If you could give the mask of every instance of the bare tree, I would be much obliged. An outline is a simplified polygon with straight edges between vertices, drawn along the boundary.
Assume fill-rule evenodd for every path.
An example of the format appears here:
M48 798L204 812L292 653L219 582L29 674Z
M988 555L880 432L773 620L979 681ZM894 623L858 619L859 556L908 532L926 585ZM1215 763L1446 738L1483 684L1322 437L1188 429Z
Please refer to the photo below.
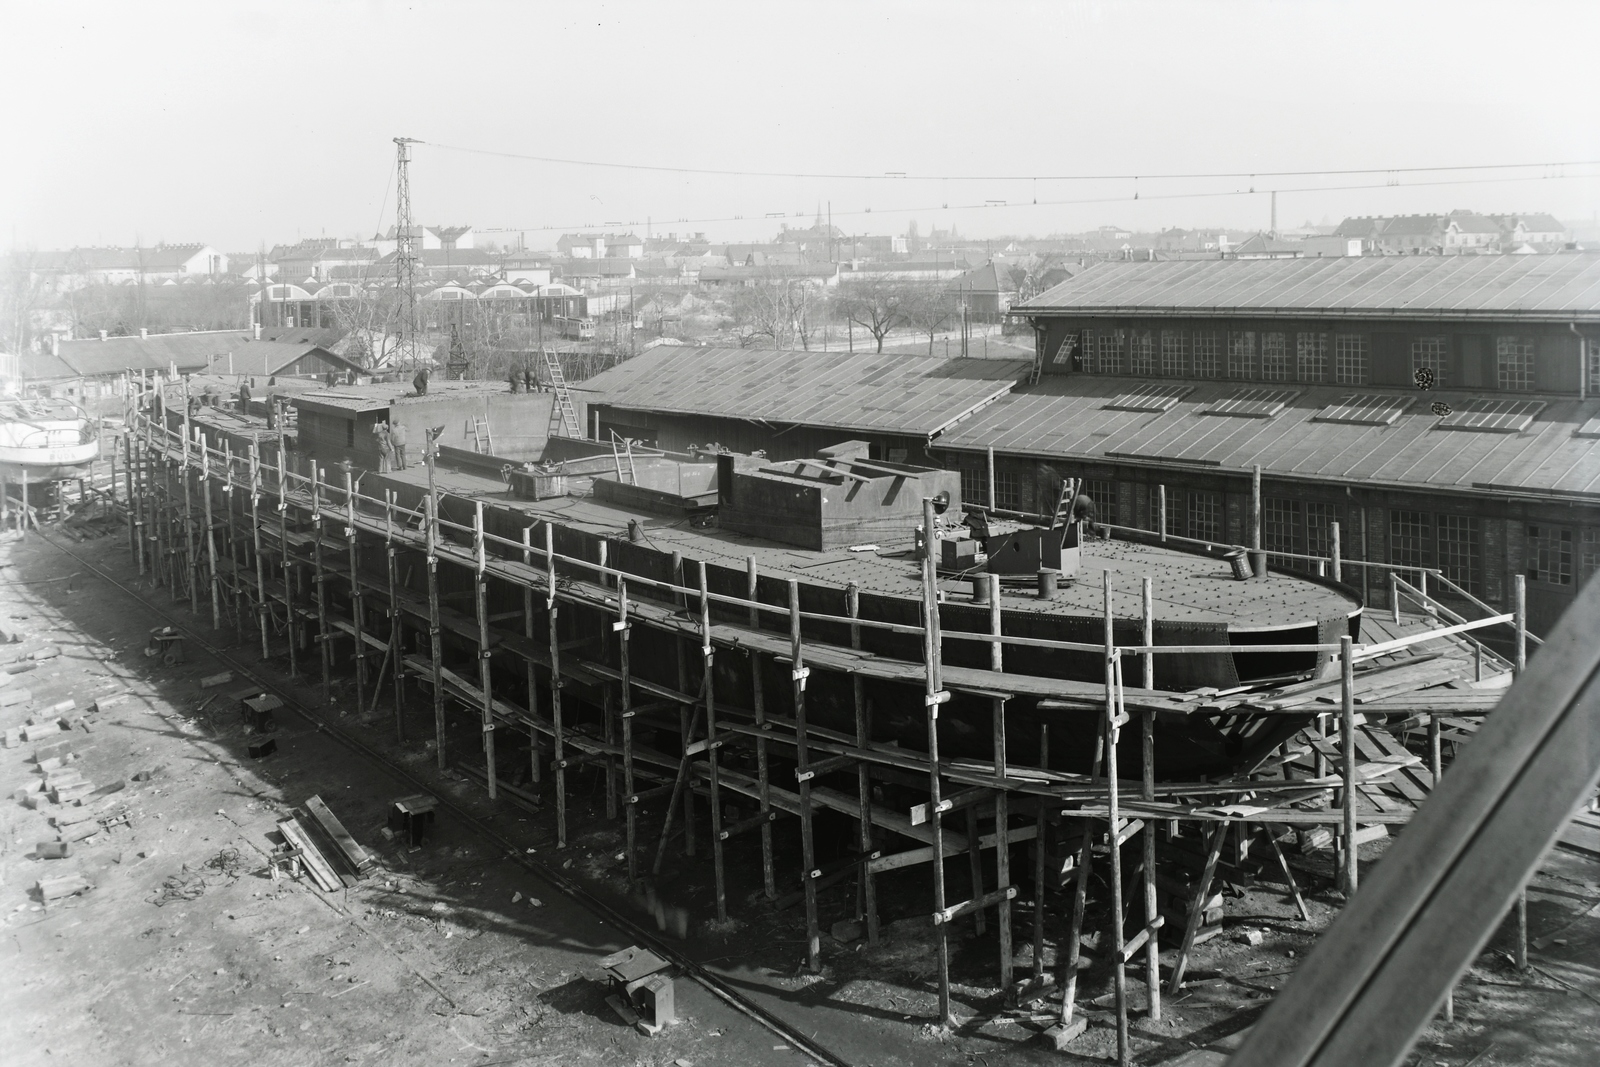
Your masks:
M909 292L907 301L906 318L907 323L928 337L928 355L933 355L935 334L950 322L957 309L956 305L941 286L935 283L917 287Z
M907 323L910 306L917 294L915 288L885 280L877 279L852 282L842 286L832 303L835 315L863 327L874 337L877 352L881 353L886 335L896 327Z

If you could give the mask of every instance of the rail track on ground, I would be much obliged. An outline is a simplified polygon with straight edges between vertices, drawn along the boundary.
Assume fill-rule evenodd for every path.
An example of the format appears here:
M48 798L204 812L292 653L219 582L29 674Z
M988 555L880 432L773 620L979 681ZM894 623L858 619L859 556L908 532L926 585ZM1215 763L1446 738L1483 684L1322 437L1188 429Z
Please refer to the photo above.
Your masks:
M189 619L149 600L127 584L41 530L38 537L184 635L186 639L254 685L277 696L292 711L337 742L373 762L415 791L434 797L439 806L481 836L501 847L507 857L549 883L572 901L667 960L712 995L791 1045L794 1050L832 1067L852 1067L849 1061L733 988L726 981L672 947L556 869L526 854L523 849L432 785L376 749L306 707L282 686L264 677L224 649L205 639Z

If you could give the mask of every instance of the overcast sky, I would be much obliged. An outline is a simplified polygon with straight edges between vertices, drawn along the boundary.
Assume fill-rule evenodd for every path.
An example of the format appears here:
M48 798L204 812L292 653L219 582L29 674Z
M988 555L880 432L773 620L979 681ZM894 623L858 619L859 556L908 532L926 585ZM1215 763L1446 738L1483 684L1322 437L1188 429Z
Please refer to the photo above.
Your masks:
M1590 54L1600 28L1600 3L993 3L359 3L48 3L2 0L10 151L0 169L0 240L22 247L203 241L231 253L310 236L366 236L394 222L394 136L414 136L413 211L421 224L471 224L496 239L549 248L560 231L583 227L707 233L713 240L765 238L784 216L806 226L820 204L847 233L904 232L910 221L978 236L1122 227L1269 225L1267 195L1196 195L1279 188L1279 228L1359 214L1450 211L1549 211L1567 219L1591 219L1599 205L1600 98ZM1152 175L1592 161L1560 170L1161 179ZM724 176L553 164L463 152L459 148L644 166L837 175L833 177ZM1110 174L1143 179L1060 180L1061 176ZM1510 175L1495 183L1420 185Z

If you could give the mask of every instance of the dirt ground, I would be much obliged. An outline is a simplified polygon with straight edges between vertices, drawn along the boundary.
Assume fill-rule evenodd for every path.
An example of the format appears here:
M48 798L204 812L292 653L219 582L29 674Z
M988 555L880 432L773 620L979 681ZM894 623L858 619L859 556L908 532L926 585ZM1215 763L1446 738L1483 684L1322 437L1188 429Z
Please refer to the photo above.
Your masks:
M824 973L804 973L802 910L775 910L761 899L753 834L730 852L732 921L711 922L709 856L670 858L653 900L627 893L618 830L576 775L571 844L556 849L552 814L488 803L477 784L436 772L427 742L394 743L387 708L363 718L345 686L325 706L317 688L286 677L284 661L259 662L253 632L214 631L161 591L142 590L146 607L40 538L0 543L0 647L0 706L24 689L30 697L0 707L0 728L64 720L81 775L97 787L125 786L73 806L21 799L43 777L30 742L0 751L0 912L4 919L0 1038L7 1064L348 1063L801 1065L813 1061L688 977L676 981L680 1022L652 1040L623 1025L606 1005L599 958L630 943L629 935L528 866L540 864L674 944L742 994L855 1065L894 1066L1102 1063L1114 1054L1109 972L1091 967L1079 986L1092 1027L1066 1054L1049 1051L1038 1038L1051 1012L1006 1011L995 985L997 937L965 920L951 932L956 1030L934 1028L933 943L919 880L882 879L884 936L876 946L826 936L833 923L855 915L848 885L823 896ZM1411 1060L1423 1065L1600 1063L1600 862L1557 851L1530 888L1531 970L1517 973L1503 932L1457 989L1454 1022L1435 1020ZM1309 949L1339 903L1312 870L1303 871L1314 922L1301 923L1283 886L1266 883L1225 899L1226 933L1196 950L1185 990L1166 1000L1163 1020L1134 1019L1136 1062L1218 1063ZM198 680L228 668L188 642L186 663L168 668L142 654L150 629L167 622L164 610L383 758L359 755L313 721L279 711L276 754L252 761L235 703L248 678L202 690ZM335 895L267 872L278 817L317 793L377 858L375 871ZM389 802L418 790L418 780L490 827L492 837L443 810L427 843L415 853L382 835ZM123 540L112 536L66 547L131 586L138 582ZM37 858L36 846L122 815L60 859ZM44 905L37 883L77 873L93 888ZM1019 975L1031 967L1027 906L1018 904ZM1055 926L1050 927L1045 961L1054 966ZM1244 944L1244 930L1261 931L1261 945Z

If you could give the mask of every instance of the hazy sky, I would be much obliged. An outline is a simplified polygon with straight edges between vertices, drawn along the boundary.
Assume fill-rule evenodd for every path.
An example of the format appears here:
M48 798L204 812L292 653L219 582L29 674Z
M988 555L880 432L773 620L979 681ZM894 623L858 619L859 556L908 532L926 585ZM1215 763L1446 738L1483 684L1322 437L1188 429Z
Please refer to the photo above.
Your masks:
M394 222L393 136L418 137L411 174L416 221L525 231L529 247L548 247L563 229L625 226L747 240L771 234L780 212L807 225L820 202L847 233L957 226L964 234L1051 233L1099 226L1268 226L1268 196L1192 196L1279 187L1279 227L1366 213L1544 210L1586 220L1600 210L1600 104L1590 53L1600 30L1600 3L971 3L336 3L47 3L0 0L9 149L0 170L0 242L31 247L197 241L235 252L302 236L365 236ZM1420 167L1595 160L1487 184L1419 185L1482 176L1478 173L1063 181L1060 176ZM455 148L667 167L843 175L838 177L721 176L550 164L462 152ZM1376 188L1300 192L1339 184Z

